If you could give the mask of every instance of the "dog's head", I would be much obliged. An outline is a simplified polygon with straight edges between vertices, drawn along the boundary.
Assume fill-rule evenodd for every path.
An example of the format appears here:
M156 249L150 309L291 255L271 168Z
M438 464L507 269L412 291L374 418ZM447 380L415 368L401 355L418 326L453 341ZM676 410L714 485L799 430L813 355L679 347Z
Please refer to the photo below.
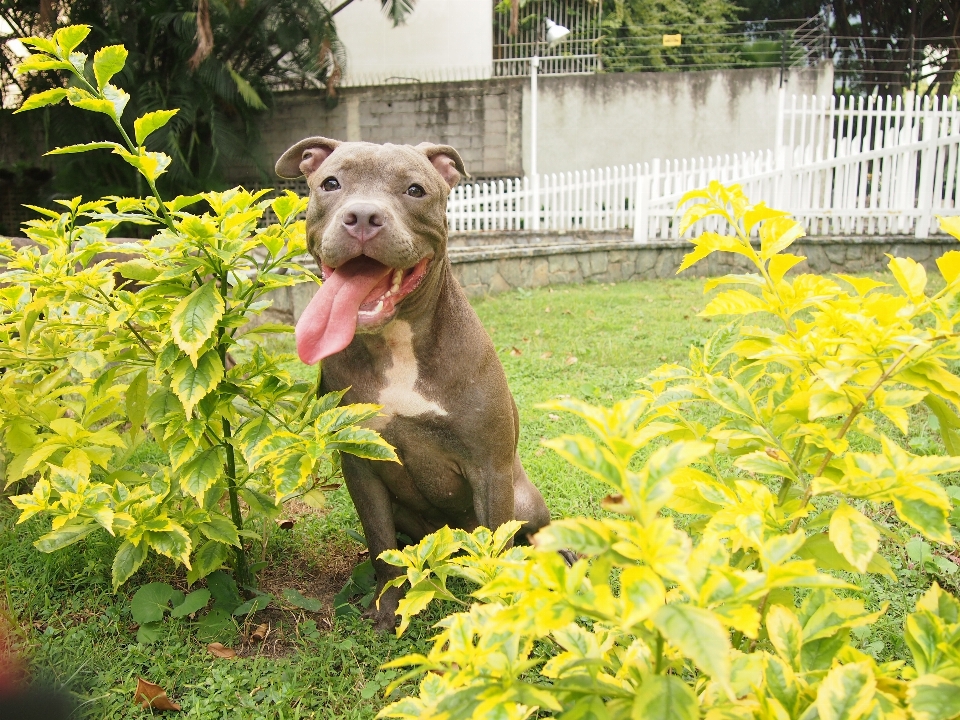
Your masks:
M447 241L446 202L450 190L466 172L460 156L452 147L426 143L416 146L346 142L316 137L303 140L286 151L276 164L277 175L287 178L306 176L311 195L306 221L308 246L322 270L325 283L297 325L298 349L304 362L313 362L347 347L355 332L375 332L397 315L403 302L439 272L437 260L444 256Z

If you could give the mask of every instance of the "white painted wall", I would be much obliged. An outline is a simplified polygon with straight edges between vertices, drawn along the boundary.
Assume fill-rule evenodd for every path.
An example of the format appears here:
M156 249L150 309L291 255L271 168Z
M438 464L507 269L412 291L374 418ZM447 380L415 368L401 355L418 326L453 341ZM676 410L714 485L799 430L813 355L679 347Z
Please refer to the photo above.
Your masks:
M382 78L401 77L434 78L439 74L450 75L448 79L490 77L492 66L493 27L493 0L418 0L406 23L395 28L382 10L380 0L355 0L335 16L338 33L347 50L347 71L344 84L368 83L374 75Z

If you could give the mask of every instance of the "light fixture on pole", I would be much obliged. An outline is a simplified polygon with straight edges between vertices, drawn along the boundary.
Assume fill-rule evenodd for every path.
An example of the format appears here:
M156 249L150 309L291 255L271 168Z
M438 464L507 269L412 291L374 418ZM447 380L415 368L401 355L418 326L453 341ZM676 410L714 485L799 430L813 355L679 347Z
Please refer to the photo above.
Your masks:
M532 220L532 230L539 230L540 220L539 208L540 204L540 186L538 170L537 130L538 120L538 89L537 82L540 57L536 52L531 58L530 73L531 111L531 138L530 173L532 184L532 203L533 207ZM554 48L572 32L567 28L546 17L545 22L547 29L546 36L548 49Z

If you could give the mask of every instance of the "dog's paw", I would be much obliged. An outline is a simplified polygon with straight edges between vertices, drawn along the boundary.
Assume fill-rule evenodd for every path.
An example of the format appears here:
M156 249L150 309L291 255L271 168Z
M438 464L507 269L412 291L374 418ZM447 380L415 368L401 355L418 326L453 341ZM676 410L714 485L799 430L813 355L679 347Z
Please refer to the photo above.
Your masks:
M379 602L375 598L363 614L364 618L373 622L374 628L380 632L394 632L397 624L397 618L396 613L398 606L400 594L397 588L391 588L379 596Z
M397 624L397 617L394 611L375 608L375 602L363 614L364 619L372 621L375 630L379 632L394 632Z

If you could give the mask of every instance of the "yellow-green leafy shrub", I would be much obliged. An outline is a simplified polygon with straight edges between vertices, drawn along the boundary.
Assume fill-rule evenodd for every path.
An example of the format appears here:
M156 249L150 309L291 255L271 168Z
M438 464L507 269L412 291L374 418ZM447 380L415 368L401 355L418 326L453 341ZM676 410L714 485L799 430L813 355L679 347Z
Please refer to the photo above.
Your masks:
M406 569L401 629L436 597L460 602L446 587L447 577L463 577L476 586L471 603L442 621L429 654L404 657L390 664L412 669L394 685L422 675L418 695L391 703L380 717L510 719L549 715L570 720L620 718L636 720L815 720L947 720L960 715L960 602L934 583L922 597L903 628L914 662L879 662L850 643L851 630L876 622L888 605L871 612L838 570L894 575L890 564L877 552L886 529L869 516L890 506L898 519L938 547L955 543L951 499L937 476L960 470L960 457L915 456L902 447L912 407L925 401L937 416L947 450L956 453L960 380L947 368L960 351L960 252L950 251L938 261L946 286L928 295L925 269L911 259L892 258L889 265L900 291L868 278L785 274L803 258L785 252L804 231L787 214L748 202L738 187L715 184L684 199L698 201L684 214L683 230L704 217L718 214L736 231L731 235L701 233L681 270L718 250L746 256L756 272L710 280L706 287L736 285L715 295L703 314L743 316L691 350L688 366L666 365L652 373L635 396L604 409L573 400L552 402L548 409L578 415L593 432L545 442L572 465L608 485L604 517L558 520L537 534L534 548L505 548L516 524L491 533L442 530L409 549L385 553L386 560ZM568 568L560 549L573 549L581 558ZM758 230L759 250L748 240ZM960 225L944 221L958 236Z
M304 224L296 219L307 203L289 191L271 202L240 188L162 201L155 184L171 159L143 147L150 134L171 120L177 111L150 112L132 122L134 142L121 121L129 95L109 82L123 67L127 53L122 46L101 48L91 62L76 49L90 30L82 25L58 29L52 39L32 38L23 41L38 51L20 64L20 72L55 70L71 73L70 84L27 98L21 111L65 100L80 109L109 115L124 143L102 142L56 149L53 154L109 149L138 169L154 195L149 197L59 201L60 210L35 209L44 217L25 224L30 243L16 250L8 239L0 243L5 268L0 275L0 446L3 486L27 485L12 501L21 511L19 522L39 514L51 519L51 530L34 543L44 553L63 548L100 529L122 539L112 567L115 589L132 576L152 550L187 566L190 583L220 568L234 552L234 570L240 583L251 582L242 542L260 539L257 529L279 512L282 501L299 495L317 497L325 478L335 472L341 451L384 460L396 460L395 452L374 432L358 425L379 410L373 405L338 406L343 392L317 397L315 384L296 382L282 366L291 357L266 350L264 339L293 330L289 326L249 324L270 305L268 292L313 278L296 260L306 249ZM122 222L160 228L149 240L115 244L106 239ZM257 226L269 208L279 221L263 229ZM121 262L100 255L108 252L129 258ZM207 211L193 214L185 209L200 205ZM239 348L244 360L230 362Z

